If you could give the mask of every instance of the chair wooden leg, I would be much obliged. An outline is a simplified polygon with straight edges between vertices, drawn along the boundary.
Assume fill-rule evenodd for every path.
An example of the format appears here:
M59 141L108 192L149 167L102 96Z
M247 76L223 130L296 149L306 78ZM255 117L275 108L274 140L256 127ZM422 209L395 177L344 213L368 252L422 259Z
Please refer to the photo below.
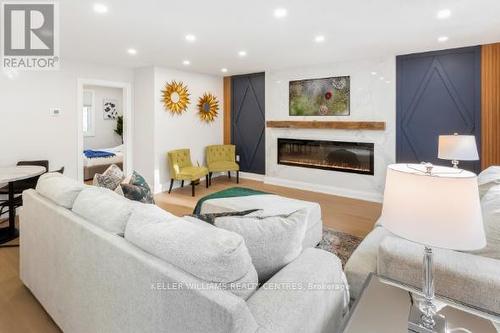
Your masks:
M239 170L237 170L236 173L236 179L238 185L239 183Z
M231 173L232 172L228 171L228 178L231 179Z
M192 197L196 196L195 195L195 182L193 181L191 182L192 192Z
M212 183L212 174L214 173L210 172L209 175L209 184L211 187Z
M209 186L209 176L208 173L205 177L206 183L206 188L210 187Z
M181 183L181 187L184 187L184 180L182 180Z
M168 193L170 194L173 186L174 179L171 179L170 185Z

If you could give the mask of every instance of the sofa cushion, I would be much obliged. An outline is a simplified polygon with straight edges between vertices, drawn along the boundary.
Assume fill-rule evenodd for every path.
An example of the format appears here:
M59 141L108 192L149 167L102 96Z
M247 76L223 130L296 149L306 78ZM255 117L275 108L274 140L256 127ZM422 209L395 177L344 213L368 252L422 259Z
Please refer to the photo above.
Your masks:
M220 217L215 220L215 226L237 233L243 237L259 277L259 282L265 282L282 268L292 261L297 258L302 251L302 243L306 229L306 222L307 210L303 209L289 214L270 216L262 215L262 210L245 216L240 216Z
M119 167L113 164L102 174L95 173L93 180L93 186L103 187L114 191L124 179L124 173Z
M392 236L393 234L383 227L376 227L366 236L353 253L345 265L345 271L349 285L350 297L354 299L358 298L363 286L364 282L371 272L377 273L377 260L379 244L388 236Z
M142 205L133 210L126 227L125 234L125 239L147 252L207 282L215 283L221 287L245 299L249 297L257 287L257 275L252 264L251 259L242 237L237 234L218 228L204 222L194 223L175 217L154 205Z
M85 185L63 175L59 173L46 173L39 178L36 188L36 191L41 195L51 200L60 206L70 209L72 208L75 200L80 193L85 187Z
M500 166L490 166L479 174L478 177L478 181L480 197L482 198L488 191L491 187L495 186L500 184Z
M125 226L133 209L134 203L108 189L96 187L89 187L82 191L75 200L72 211L76 214L82 217L91 223L100 227L114 234L123 235L125 230Z
M470 251L472 253L500 260L500 185L497 185L490 188L488 192L483 197L481 201L483 221L487 242L487 246L483 249L476 251Z

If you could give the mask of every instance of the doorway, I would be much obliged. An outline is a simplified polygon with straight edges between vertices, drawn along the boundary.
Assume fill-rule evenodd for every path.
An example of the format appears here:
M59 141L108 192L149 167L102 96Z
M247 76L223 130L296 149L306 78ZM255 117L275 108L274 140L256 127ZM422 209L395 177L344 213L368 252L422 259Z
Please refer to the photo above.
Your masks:
M78 171L78 180L83 181L91 181L96 173L103 173L110 165L114 164L121 168L125 174L132 174L132 146L131 111L132 107L131 94L131 87L129 83L97 80L79 79L78 84L77 112L78 128L78 145L77 149Z

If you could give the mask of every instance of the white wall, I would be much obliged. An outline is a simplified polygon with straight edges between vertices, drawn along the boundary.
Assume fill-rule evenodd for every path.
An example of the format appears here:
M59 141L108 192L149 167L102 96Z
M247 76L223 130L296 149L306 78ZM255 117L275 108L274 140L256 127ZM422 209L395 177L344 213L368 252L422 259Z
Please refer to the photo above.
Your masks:
M167 151L189 147L193 164L205 165L205 147L214 144L223 144L223 120L222 113L223 91L223 77L207 75L160 68L155 68L155 127L156 147L155 190L160 191L167 190L170 180L167 157ZM169 111L165 110L161 101L161 91L167 83L173 80L181 81L188 87L191 101L186 112L180 115L174 115ZM215 121L210 123L203 122L199 117L196 106L199 99L206 91L215 95L219 100L219 114Z
M139 68L134 71L134 118L133 153L133 163L134 169L142 175L149 184L154 184L155 154L155 122L154 115L155 104L154 67L146 67L144 68Z
M63 61L60 70L56 71L21 72L11 78L0 71L0 166L14 165L18 160L49 159L50 168L55 169L65 165L67 175L77 178L77 160L80 153L77 148L78 135L77 120L77 78L108 80L128 82L133 82L133 71L126 69L77 62ZM49 108L60 108L63 113L58 117L50 117Z
M95 127L94 136L84 136L84 149L97 149L114 147L122 144L122 138L113 131L116 129L117 120L104 119L103 114L103 104L105 99L113 99L117 101L117 107L118 115L123 115L123 89L110 87L86 85L84 87L85 90L90 90L94 92Z
M381 201L383 192L386 165L395 162L395 124L396 108L395 85L395 57L329 64L266 72L266 120L333 120L386 121L386 131L346 130L280 129L266 128L266 182L276 184L375 201ZM319 139L328 140L371 142L375 144L375 176L286 166L277 164L277 138ZM351 115L347 117L289 117L289 81L292 80L341 76L351 76ZM371 72L378 72L372 76Z
M144 172L147 181L154 186L155 192L166 191L170 182L170 178L168 169L167 152L171 150L185 148L191 149L191 155L193 164L205 165L205 146L213 144L221 144L223 140L223 125L222 112L223 90L223 77L207 75L155 67L148 67L135 70L135 99L134 166L140 172ZM161 91L167 83L173 80L180 81L187 85L190 95L190 103L186 112L176 116L164 109L161 99ZM197 113L196 107L199 97L206 92L210 92L219 98L219 115L213 123L202 122ZM150 157L154 155L154 162ZM176 188L181 184L175 184Z

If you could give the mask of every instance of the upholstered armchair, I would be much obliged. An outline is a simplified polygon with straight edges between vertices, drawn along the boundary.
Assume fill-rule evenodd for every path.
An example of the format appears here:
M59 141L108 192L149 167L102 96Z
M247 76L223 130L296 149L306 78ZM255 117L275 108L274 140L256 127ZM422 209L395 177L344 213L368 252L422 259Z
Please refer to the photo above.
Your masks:
M191 159L190 153L190 149L181 149L168 152L168 160L170 176L171 180L169 190L170 194L173 186L174 180L178 180L181 181L181 187L185 186L184 185L184 181L187 180L191 182L192 192L192 196L195 196L195 185L199 184L199 179L205 176L206 180L206 187L208 188L209 184L208 173L208 169L203 166L193 166Z
M211 145L206 148L206 157L209 174L209 182L211 183L212 174L215 172L227 172L230 179L231 177L231 171L236 171L236 179L239 184L239 166L237 162L236 163L235 146L233 145Z

